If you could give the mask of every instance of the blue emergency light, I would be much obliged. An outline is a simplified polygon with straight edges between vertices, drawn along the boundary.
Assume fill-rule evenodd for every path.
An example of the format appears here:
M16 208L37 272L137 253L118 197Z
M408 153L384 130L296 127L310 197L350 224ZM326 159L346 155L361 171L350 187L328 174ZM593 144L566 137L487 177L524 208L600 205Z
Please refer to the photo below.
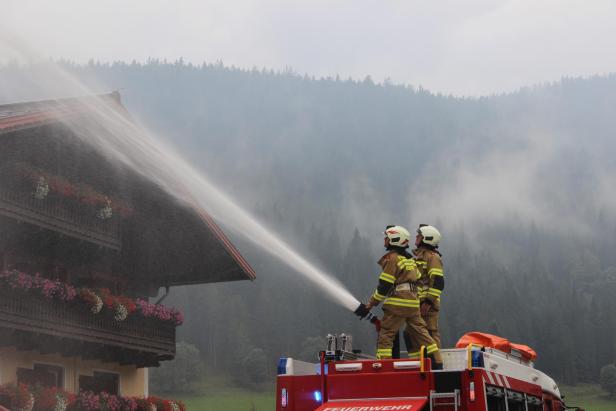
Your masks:
M484 363L483 352L479 350L473 350L472 353L472 366L475 367L484 367Z
M287 362L287 358L283 358L285 357L281 358L280 358L278 363L277 370L278 375L284 375L288 372L286 370Z

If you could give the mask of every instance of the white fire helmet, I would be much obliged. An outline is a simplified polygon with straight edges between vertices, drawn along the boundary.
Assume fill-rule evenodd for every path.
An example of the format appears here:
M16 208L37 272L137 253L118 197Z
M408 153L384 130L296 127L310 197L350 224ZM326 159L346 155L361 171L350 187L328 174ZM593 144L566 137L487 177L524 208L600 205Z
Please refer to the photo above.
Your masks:
M389 245L405 248L409 246L410 239L410 235L409 231L405 228L401 226L388 226L385 230L384 234L389 240Z
M423 237L423 243L430 245L434 247L437 247L442 237L440 232L433 226L424 224L420 224L419 229L418 227L417 233Z

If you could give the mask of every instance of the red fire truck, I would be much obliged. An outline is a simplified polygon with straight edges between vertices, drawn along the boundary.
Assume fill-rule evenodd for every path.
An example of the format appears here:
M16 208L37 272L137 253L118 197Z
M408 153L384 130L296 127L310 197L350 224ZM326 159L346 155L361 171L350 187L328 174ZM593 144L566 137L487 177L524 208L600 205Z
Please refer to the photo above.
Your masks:
M283 357L279 362L277 384L277 411L383 411L388 410L437 411L560 411L579 408L566 406L557 385L553 379L535 368L532 361L534 352L526 346L502 343L507 340L487 334L476 333L475 338L469 334L459 341L456 349L442 349L444 365L442 370L432 370L430 359L422 357L416 360L408 359L395 359L379 360L361 355L346 349L346 337L342 336L342 344L329 336L327 349L320 353L320 363L313 364ZM491 337L497 339L500 343L490 344Z

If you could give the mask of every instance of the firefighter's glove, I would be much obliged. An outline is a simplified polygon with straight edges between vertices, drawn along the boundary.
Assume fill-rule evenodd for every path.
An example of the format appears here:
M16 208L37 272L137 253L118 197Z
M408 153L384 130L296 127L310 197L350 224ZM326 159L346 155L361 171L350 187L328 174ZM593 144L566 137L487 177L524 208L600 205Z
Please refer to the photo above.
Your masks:
M365 318L369 313L370 312L370 308L364 304L362 303L361 303L354 312L357 316L361 319Z

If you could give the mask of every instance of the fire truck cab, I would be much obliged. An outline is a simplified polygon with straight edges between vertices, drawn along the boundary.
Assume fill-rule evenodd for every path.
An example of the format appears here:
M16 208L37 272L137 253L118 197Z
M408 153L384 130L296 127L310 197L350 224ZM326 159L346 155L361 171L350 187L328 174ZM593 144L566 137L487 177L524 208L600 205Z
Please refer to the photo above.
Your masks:
M323 351L320 355L320 362L314 364L295 360L291 358L281 358L278 369L276 403L278 411L383 411L388 410L437 411L562 411L567 409L557 385L553 379L534 368L533 362L514 352L504 352L495 348L477 346L470 344L465 348L441 349L444 361L443 370L431 370L430 358L381 360L350 355L346 356L344 351Z

